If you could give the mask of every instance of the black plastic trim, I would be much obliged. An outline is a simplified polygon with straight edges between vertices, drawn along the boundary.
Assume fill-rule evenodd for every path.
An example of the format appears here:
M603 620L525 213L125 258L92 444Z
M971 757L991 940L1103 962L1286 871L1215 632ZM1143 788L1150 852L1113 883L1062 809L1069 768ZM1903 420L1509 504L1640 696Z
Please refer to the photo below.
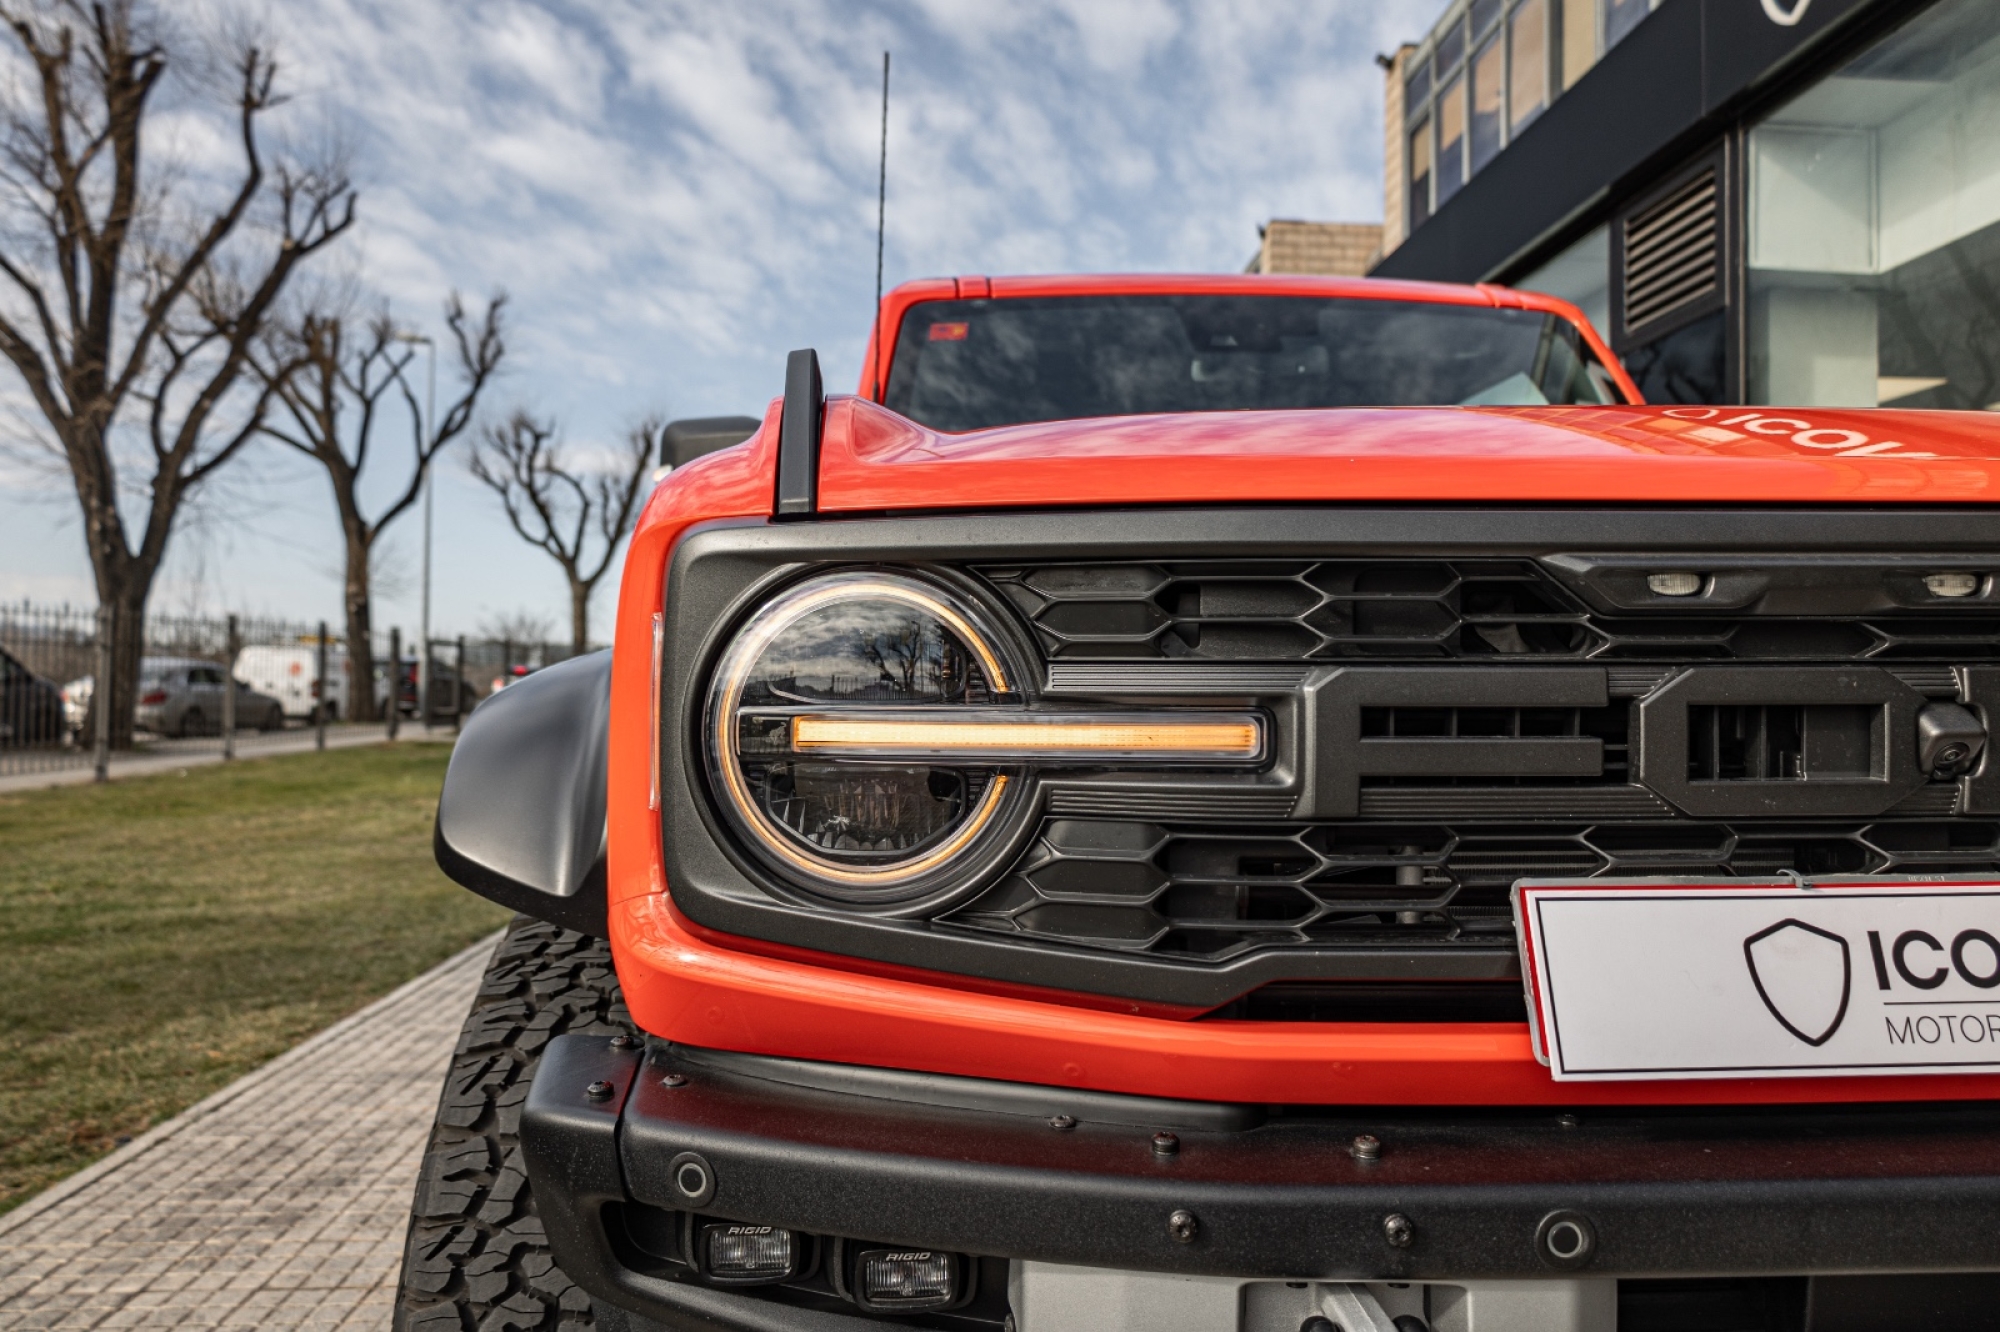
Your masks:
M1693 816L1740 818L1760 816L1876 816L1887 812L1926 784L1927 777L1917 764L1916 719L1925 697L1887 671L1868 666L1794 667L1780 671L1733 666L1698 666L1683 673L1637 704L1636 744L1639 776L1647 786ZM1807 741L1807 769L1797 780L1689 781L1690 706L1767 704L1875 708L1879 771L1867 777L1829 778L1811 772L1811 741Z
M1312 737L1296 819L1352 818L1360 812L1362 775L1521 775L1592 776L1602 773L1603 742L1595 738L1531 739L1444 739L1362 738L1361 714L1364 707L1603 707L1609 701L1604 667L1448 667L1343 668L1310 677L1303 687L1306 734Z
M830 566L1055 560L1403 556L1551 557L1587 550L1595 560L1627 553L1791 557L1801 553L1966 556L2000 552L2000 508L1545 507L1525 508L1272 506L956 513L784 523L729 519L699 526L676 546L668 579L662 717L699 717L705 671L734 625L768 588ZM715 931L938 972L1199 1009L1211 1009L1274 981L1510 980L1519 974L1512 950L1452 946L1288 948L1249 953L1220 965L1014 939L915 920L831 910L802 903L737 850L706 799L697 728L682 722L662 735L662 816L667 879L678 908ZM1234 667L1205 666L1185 677L1205 701L1230 699L1271 708L1281 744L1272 772L1239 780L1243 796L1284 795L1299 761L1282 744L1304 675L1295 667ZM1051 667L1048 681L1062 692L1116 697L1150 663ZM1600 689L1607 673L1593 666L1576 672L1568 687ZM1082 779L1047 791L1090 791L1091 779ZM1570 680L1573 668L1522 668L1531 670ZM2000 768L1989 754L1981 773Z
M662 466L679 467L709 453L735 445L755 434L762 424L758 418L747 415L681 419L671 422L661 430L658 461Z
M824 413L825 398L819 362L815 350L805 349L789 353L781 418L774 514L781 519L808 517L816 511L819 462Z
M564 927L599 936L606 934L605 834L611 652L604 651L572 659L529 676L484 700L468 717L455 746L440 796L433 849L439 865L452 880L505 906Z
M502 875L460 853L445 838L441 824L434 828L433 849L436 862L449 879L485 898L520 913L602 939L609 934L605 860L601 855L589 866L572 896L559 896Z
M1207 1101L1154 1098L1061 1087L746 1054L676 1045L673 1056L678 1064L700 1067L730 1076L754 1078L787 1086L915 1105L1021 1116L1044 1120L1061 1114L1082 1121L1159 1129L1242 1131L1263 1122L1265 1115L1259 1107Z
M704 1215L955 1252L1133 1270L1280 1278L1447 1280L1547 1277L1551 1271L1536 1239L1552 1211L1583 1217L1595 1239L1581 1272L1622 1277L1979 1270L2000 1261L2000 1109L1989 1104L1585 1113L1580 1121L1551 1112L1356 1110L1287 1114L1234 1133L1179 1129L1180 1151L1164 1158L1152 1150L1153 1126L1087 1122L1060 1128L1032 1118L809 1090L728 1073L656 1048L623 1105L614 1137L594 1116L583 1089L600 1066L572 1056L567 1046L605 1047L593 1037L557 1037L523 1111L522 1134L538 1204L564 1219L550 1231L564 1269L595 1294L608 1279L609 1247L575 1257L577 1196L595 1204L600 1181L619 1174L634 1201L671 1208L666 1162L692 1150L714 1165L717 1189ZM1385 1242L1383 1217L1404 1214L1416 1228L1406 1249ZM1197 1239L1176 1243L1166 1219L1183 1207L1199 1218ZM1357 1161L1348 1147L1363 1132L1382 1142L1379 1161ZM669 1070L686 1078L673 1088L660 1083Z
M628 1200L619 1153L620 1113L641 1070L638 1052L612 1049L607 1038L573 1035L555 1038L544 1051L521 1112L522 1155L540 1220L562 1272L593 1297L673 1328L720 1332L878 1332L901 1324L764 1302L741 1292L667 1280L638 1270L626 1261L606 1224L606 1208ZM599 1079L613 1084L614 1095L595 1101L584 1090Z

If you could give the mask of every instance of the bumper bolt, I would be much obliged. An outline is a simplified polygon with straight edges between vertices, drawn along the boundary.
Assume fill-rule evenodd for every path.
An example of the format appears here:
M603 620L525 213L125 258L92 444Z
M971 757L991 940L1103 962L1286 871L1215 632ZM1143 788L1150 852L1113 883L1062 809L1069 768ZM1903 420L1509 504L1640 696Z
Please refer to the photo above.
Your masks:
M1569 1113L1565 1113L1557 1116L1556 1122L1559 1127L1567 1130L1574 1129L1580 1126L1580 1120L1578 1116Z
M610 1081L598 1080L589 1084L586 1089L586 1094L590 1099L600 1101L608 1099L613 1093L615 1089Z
M612 1048L621 1050L632 1048L638 1044L637 1039L628 1033L620 1033L611 1037L609 1043Z
M1066 1114L1058 1114L1051 1117L1048 1121L1050 1128L1059 1131L1068 1131L1075 1128L1077 1121L1074 1117Z
M1166 1132L1155 1133L1152 1139L1152 1149L1155 1155L1162 1156L1171 1156L1177 1154L1180 1148L1180 1142L1176 1134Z
M1354 1137L1350 1145L1350 1153L1357 1162L1372 1163L1380 1159L1382 1144L1378 1138L1369 1134L1361 1134Z
M1385 1239L1390 1246L1398 1248L1407 1248L1413 1243L1415 1226L1408 1217L1399 1213L1393 1213L1384 1217L1382 1227Z
M1193 1213L1185 1209L1176 1209L1168 1218L1167 1227L1170 1237L1176 1242L1184 1244L1193 1242L1199 1231L1199 1222Z
M671 1089L683 1087L687 1084L688 1080L685 1075L675 1072L671 1072L664 1075L660 1081L661 1086Z

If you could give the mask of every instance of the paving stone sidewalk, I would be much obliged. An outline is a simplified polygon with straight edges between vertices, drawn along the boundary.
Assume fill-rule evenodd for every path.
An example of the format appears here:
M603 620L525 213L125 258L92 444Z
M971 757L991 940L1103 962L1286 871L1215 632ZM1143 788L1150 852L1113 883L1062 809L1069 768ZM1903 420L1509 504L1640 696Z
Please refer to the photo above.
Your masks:
M213 1328L387 1329L418 1163L456 1036L499 935L480 942L0 1218L0 1329Z

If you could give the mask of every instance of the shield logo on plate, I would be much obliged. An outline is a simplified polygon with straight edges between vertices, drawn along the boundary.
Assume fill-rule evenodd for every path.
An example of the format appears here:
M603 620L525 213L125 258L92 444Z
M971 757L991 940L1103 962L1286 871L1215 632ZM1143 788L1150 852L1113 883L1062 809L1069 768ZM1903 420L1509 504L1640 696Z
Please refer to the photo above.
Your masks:
M1746 938L1743 947L1751 977L1765 1005L1785 1030L1812 1047L1823 1045L1840 1027L1848 1006L1851 977L1851 960L1847 941L1839 935L1795 919L1786 919Z

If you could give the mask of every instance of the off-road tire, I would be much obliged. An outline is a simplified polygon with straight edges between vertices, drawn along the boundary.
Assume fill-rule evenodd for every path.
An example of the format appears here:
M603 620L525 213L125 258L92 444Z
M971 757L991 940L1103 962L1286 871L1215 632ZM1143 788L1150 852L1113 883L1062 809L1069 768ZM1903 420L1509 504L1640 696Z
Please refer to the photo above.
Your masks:
M615 1034L632 1030L605 941L519 915L495 950L455 1048L418 1178L392 1326L398 1332L565 1332L596 1327L590 1299L555 1266L524 1172L518 1139L518 1116L541 1053L553 1037L569 1033Z

